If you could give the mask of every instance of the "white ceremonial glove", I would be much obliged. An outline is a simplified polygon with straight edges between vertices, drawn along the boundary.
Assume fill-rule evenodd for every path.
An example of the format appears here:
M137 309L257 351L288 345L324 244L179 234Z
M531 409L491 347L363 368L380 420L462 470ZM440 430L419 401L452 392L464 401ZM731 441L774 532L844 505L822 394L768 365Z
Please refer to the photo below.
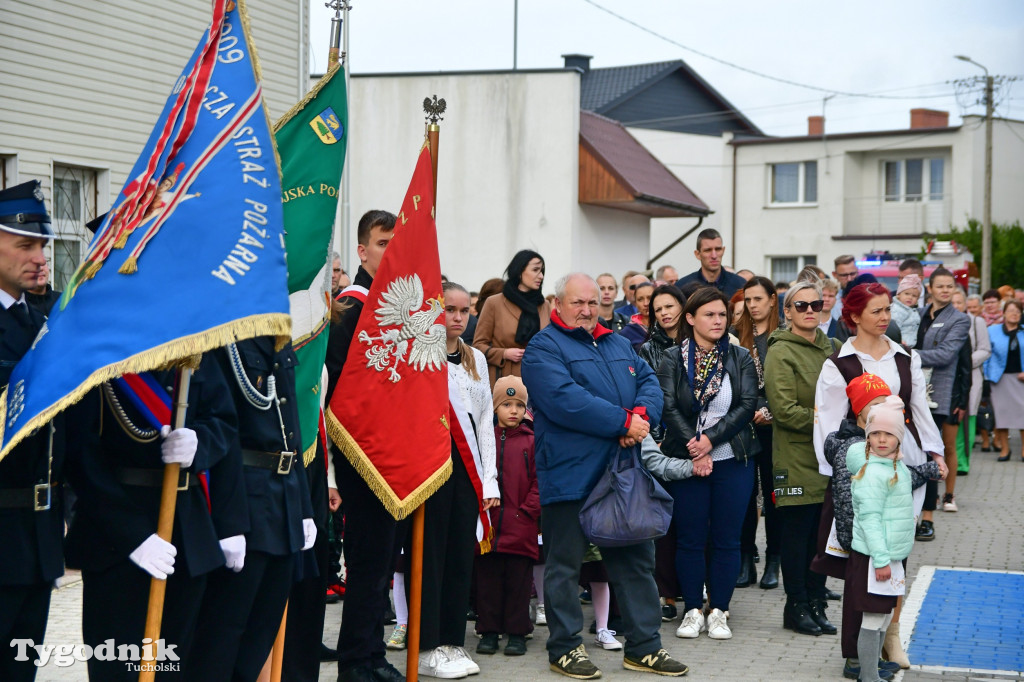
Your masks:
M164 580L174 572L174 566L177 550L172 544L162 539L156 534L152 534L138 547L129 556L130 560L156 579Z
M164 425L160 432L163 439L161 446L161 454L164 464L178 463L183 468L188 468L192 464L197 448L198 439L195 431L187 428L180 428L172 430L170 426Z
M311 549L315 543L317 532L315 524L312 518L307 518L302 521L303 526L304 544L302 548L303 551Z
M225 567L237 573L241 571L243 567L246 551L246 542L244 534L230 537L219 540L220 546L226 560Z

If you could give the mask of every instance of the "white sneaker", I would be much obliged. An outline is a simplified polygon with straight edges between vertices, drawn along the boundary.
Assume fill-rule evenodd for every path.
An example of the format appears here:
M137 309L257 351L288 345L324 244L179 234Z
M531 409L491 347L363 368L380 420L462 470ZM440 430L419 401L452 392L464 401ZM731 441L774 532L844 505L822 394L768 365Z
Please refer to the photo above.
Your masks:
M535 624L539 626L546 626L547 624L545 608L544 604L538 604L536 608Z
M951 494L947 494L944 498L942 507L944 512L957 512L958 508L954 498Z
M457 679L467 677L467 672L461 661L450 659L447 647L440 647L420 653L418 669L420 676L432 677L446 679Z
M446 645L450 659L456 661L462 665L468 675L474 675L480 673L481 669L470 656L467 650L463 647L450 645Z
M732 633L727 623L727 613L717 609L713 609L707 619L707 628L708 636L712 639L723 640L732 638Z
M686 612L679 627L676 631L676 636L680 638L697 638L704 629L705 625L704 617L700 609L695 608Z
M606 650L620 650L623 646L621 642L617 640L614 636L617 633L608 629L599 629L597 632L596 643Z

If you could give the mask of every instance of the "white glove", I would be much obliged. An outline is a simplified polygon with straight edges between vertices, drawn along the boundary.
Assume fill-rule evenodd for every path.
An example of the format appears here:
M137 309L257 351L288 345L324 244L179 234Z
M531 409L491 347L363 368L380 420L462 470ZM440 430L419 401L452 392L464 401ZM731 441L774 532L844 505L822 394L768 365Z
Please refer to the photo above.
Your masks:
M173 568L177 551L172 544L162 539L156 534L152 534L138 547L129 556L130 560L156 579L164 580L174 572Z
M226 560L225 567L235 572L240 572L243 568L246 550L246 542L244 534L221 539L219 543Z
M161 446L161 454L164 464L178 463L183 468L188 468L192 464L197 448L197 436L194 430L186 428L180 428L172 430L170 426L164 425L160 432L163 439Z
M307 518L302 521L303 526L304 544L302 548L303 551L311 549L315 543L317 532L315 524L312 518Z

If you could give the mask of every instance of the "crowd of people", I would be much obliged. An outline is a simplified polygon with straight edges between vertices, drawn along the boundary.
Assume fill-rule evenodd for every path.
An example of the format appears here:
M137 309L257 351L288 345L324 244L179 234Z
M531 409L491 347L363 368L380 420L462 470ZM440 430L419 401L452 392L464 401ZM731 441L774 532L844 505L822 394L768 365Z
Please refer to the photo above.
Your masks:
M669 265L655 272L566 274L545 297L545 262L541 253L525 249L477 292L445 279L443 297L451 428L451 475L425 502L418 673L451 680L481 672L480 655L525 655L534 626L546 626L550 670L579 680L600 677L584 646L582 599L594 603L593 645L622 652L624 669L679 677L689 670L663 646L661 628L670 621L678 638L729 640L744 618L730 609L735 588L785 589L780 626L811 637L839 633L826 612L840 598L844 676L885 681L910 664L898 638L906 562L915 542L935 540L935 511L957 512L956 475L967 475L977 429L984 452L999 449L998 461L1010 462L1008 430L1024 428L1024 337L1021 302L1011 287L968 296L948 270L905 260L895 293L859 270L852 255L836 258L832 274L810 265L792 282L778 284L749 270L727 271L721 235L708 228L696 237L697 270L685 276ZM50 427L34 433L0 463L0 524L8 550L0 558L0 636L43 642L52 583L66 566L82 569L84 642L97 651L107 642L140 642L150 578L167 581L162 636L177 647L184 679L264 679L286 602L285 679L317 679L320 660L337 660L339 682L404 680L386 653L409 646L410 524L395 520L359 470L332 444L328 469L301 456L293 350L265 336L204 354L189 389L187 427L153 427L122 382L106 382ZM4 335L2 384L37 334L56 295L45 286L44 242L53 236L36 184L0 200L32 203L15 221L0 210L0 330ZM671 522L662 538L593 545L579 513L610 466L634 455L671 500ZM356 237L360 266L350 279L335 256L324 400L336 392L360 316L396 224L395 214L374 210L361 217ZM180 465L178 509L171 543L156 535L157 496L168 463ZM346 599L336 650L321 645L325 593ZM37 670L31 657L0 647L0 680L32 680ZM120 661L94 656L87 662L91 679L131 679L138 673ZM345 584L330 566L331 545L342 542ZM152 391L171 390L173 371L152 372ZM469 619L475 619L476 660L465 645ZM827 590L826 575L844 580L843 595ZM766 525L763 555L755 543L761 517ZM64 480L81 503L65 508ZM395 628L385 633L393 602Z
M688 670L661 645L660 624L674 620L679 638L730 639L737 624L729 611L734 589L756 585L767 590L784 585L786 598L779 625L808 636L835 635L841 630L828 617L829 604L842 599L843 675L867 680L888 679L909 663L898 638L902 572L914 542L936 538L934 511L956 512L955 474L967 475L980 412L984 451L1000 448L1000 461L1008 461L1007 429L1020 427L1024 404L1019 300L996 290L969 297L946 268L935 268L927 278L917 259L904 260L895 292L858 270L854 256L837 257L832 274L810 265L792 282L776 283L749 270L727 271L720 234L706 229L697 237L698 270L682 277L671 265L645 272L570 274L544 296L544 258L532 249L516 253L501 279L490 279L478 294L452 282L445 285L451 363L471 370L450 384L465 393L468 380L478 381L474 421L480 453L476 473L486 491L462 502L465 520L487 506L494 535L482 543L467 524L434 553L425 549L424 588L468 600L468 616L447 609L455 624L446 638L420 641L420 675L459 678L479 668L465 645L466 618L476 617L477 655L515 655L525 654L534 624L548 626L547 651L551 669L579 680L600 676L584 646L581 600L594 603L593 645L623 651L624 668L675 676ZM675 502L672 524L664 538L627 547L594 547L582 532L578 513L610 461L632 447ZM387 643L393 650L406 646L407 616L403 591L395 588L396 609L402 616ZM459 579L433 577L427 567L436 553ZM766 527L761 579L756 534L761 517ZM842 596L826 588L826 575L845 580ZM493 407L493 420L475 415Z

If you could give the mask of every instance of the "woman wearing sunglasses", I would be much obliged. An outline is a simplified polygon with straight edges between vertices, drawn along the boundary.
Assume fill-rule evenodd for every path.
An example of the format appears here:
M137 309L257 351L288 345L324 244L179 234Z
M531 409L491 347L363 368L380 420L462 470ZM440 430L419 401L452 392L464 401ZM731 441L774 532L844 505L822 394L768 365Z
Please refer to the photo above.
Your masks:
M811 635L836 634L838 629L826 618L826 575L812 571L810 566L816 552L819 519L829 478L820 472L812 440L815 417L814 401L816 385L821 368L833 351L833 344L819 328L819 314L823 308L822 291L818 282L799 281L788 291L784 302L785 328L776 330L768 340L768 351L765 363L765 386L773 427L772 452L775 512L781 525L781 566L787 599L783 617L784 626L799 633Z

